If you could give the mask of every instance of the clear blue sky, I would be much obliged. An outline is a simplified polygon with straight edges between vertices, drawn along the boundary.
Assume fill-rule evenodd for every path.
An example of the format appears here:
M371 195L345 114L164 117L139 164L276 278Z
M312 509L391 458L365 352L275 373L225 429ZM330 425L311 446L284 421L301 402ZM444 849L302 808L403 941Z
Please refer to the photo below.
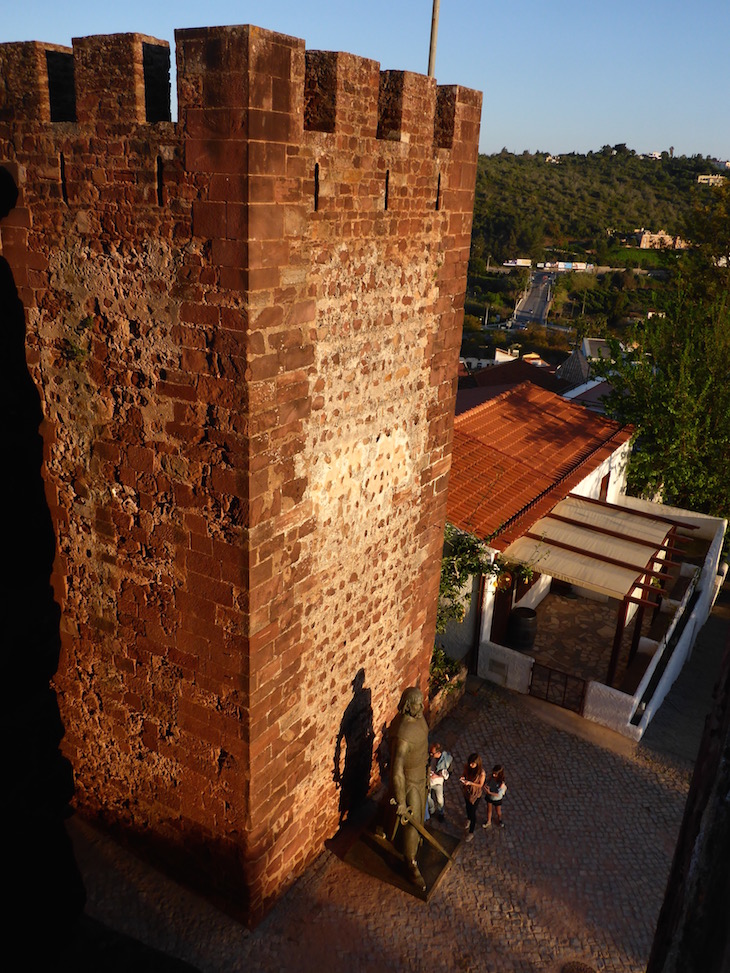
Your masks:
M458 83L484 91L481 150L490 154L506 147L511 151L584 152L623 142L640 153L674 148L676 154L703 154L730 160L730 0L473 0L442 0L435 75L440 83ZM250 23L305 39L308 48L346 51L380 61L381 67L426 72L433 0L294 0L178 2L78 0L68 4L53 0L5 0L0 25L0 41L38 40L69 45L73 36L134 31L174 42L174 28Z

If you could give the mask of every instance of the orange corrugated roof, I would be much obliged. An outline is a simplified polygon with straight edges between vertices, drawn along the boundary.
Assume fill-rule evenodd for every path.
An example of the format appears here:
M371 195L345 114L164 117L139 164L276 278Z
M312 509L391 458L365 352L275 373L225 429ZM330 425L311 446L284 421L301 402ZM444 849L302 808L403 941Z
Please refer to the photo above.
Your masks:
M629 439L633 430L583 408L527 381L456 418L447 508L448 520L456 526L485 539L499 532L492 542L495 547L504 548L548 511L618 447Z

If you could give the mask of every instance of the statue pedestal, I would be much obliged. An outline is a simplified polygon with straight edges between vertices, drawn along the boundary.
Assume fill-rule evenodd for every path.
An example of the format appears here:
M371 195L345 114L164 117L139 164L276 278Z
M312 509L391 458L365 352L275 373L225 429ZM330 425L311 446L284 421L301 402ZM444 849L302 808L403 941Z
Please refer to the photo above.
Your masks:
M427 902L450 867L451 861L423 838L417 857L418 865L426 884L425 891L419 888L410 881L403 856L387 838L378 836L370 825L358 829L354 826L349 830L346 822L335 837L327 845L330 850L348 864L360 871ZM429 822L425 827L452 857L461 843L461 839L435 827Z

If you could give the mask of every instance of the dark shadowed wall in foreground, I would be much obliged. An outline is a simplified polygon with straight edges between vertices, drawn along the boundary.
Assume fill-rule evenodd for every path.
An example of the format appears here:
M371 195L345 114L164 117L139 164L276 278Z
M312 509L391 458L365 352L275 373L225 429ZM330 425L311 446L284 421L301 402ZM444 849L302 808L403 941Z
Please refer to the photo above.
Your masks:
M715 691L713 708L707 719L688 796L686 808L647 971L654 973L727 973L730 967L730 639L726 643L722 666ZM725 593L723 612L730 614L729 598Z

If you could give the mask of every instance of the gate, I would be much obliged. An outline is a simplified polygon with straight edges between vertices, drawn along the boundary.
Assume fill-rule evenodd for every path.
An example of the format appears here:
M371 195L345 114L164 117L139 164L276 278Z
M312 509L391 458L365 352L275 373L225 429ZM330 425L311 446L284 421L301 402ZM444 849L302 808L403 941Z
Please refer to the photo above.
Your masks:
M529 694L575 712L582 716L586 690L586 681L570 674L543 665L536 662L533 665L529 690Z

